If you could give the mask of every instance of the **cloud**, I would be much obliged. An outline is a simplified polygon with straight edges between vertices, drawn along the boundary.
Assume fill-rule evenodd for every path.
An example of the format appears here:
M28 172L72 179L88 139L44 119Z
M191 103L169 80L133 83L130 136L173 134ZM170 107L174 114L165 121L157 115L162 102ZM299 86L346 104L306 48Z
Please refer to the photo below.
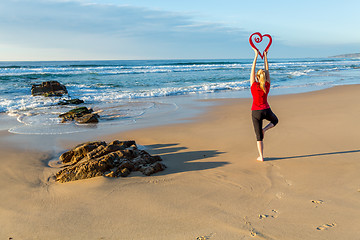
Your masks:
M192 16L172 12L152 10L138 7L100 4L87 4L75 1L48 1L34 0L30 1L20 0L10 0L0 3L0 29L1 33L0 45L17 46L23 50L24 57L27 49L49 49L48 56L55 49L69 52L75 51L77 55L69 58L85 56L95 58L168 58L217 57L221 54L226 57L226 52L231 52L227 45L234 44L239 40L246 41L245 33L240 29L230 28L220 24L208 23L200 23L193 20Z
M105 5L95 4L84 4L77 2L60 2L48 1L10 1L2 4L1 11L1 27L16 30L22 30L26 29L39 32L48 30L53 31L84 33L94 33L98 34L115 33L125 36L130 36L140 32L146 33L153 30L160 31L165 27L169 27L187 22L185 18L164 13L165 12L150 11L146 9L126 6Z
M0 60L54 60L147 59L188 58L250 58L254 55L247 40L251 33L239 27L231 27L227 25L214 22L200 22L195 15L178 12L165 11L128 5L90 4L82 0L2 0L0 4ZM359 47L356 41L352 44L337 44L326 41L320 41L320 44L303 40L301 42L289 41L287 34L293 30L293 26L283 34L278 30L279 26L275 25L271 32L273 39L273 44L270 50L270 57L307 57L335 55L348 52L352 52ZM249 20L246 24L247 29L262 28Z

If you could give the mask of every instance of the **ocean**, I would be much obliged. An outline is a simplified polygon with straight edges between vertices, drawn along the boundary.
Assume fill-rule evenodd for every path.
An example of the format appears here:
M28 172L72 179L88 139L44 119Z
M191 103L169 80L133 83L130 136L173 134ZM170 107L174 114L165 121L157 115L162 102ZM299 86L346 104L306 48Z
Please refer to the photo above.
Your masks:
M249 88L249 77L252 59L219 59L214 60L150 60L88 61L14 62L0 62L0 129L19 134L67 134L94 130L109 131L115 128L124 130L141 126L153 125L174 122L181 122L199 112L207 103L194 100L205 99L250 97ZM273 59L269 61L272 84L271 95L305 92L331 87L337 85L360 84L360 59L330 58L304 58L302 59ZM61 100L79 98L86 102L79 106L87 106L98 112L101 117L97 125L80 125L70 122L62 123L58 115L76 107L57 105ZM31 96L31 86L44 81L57 81L65 85L69 94L62 97ZM257 67L262 68L263 62L259 58Z

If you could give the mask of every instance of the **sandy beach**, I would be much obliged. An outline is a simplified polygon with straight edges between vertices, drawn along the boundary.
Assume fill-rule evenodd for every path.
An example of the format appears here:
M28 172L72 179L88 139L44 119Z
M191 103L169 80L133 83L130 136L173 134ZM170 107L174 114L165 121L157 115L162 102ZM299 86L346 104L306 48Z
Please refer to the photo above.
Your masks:
M286 240L299 239L360 239L360 148L359 141L360 125L357 121L360 117L360 85L347 85L314 92L268 97L271 107L279 119L279 124L265 135L265 162L256 161L257 156L256 141L251 121L251 99L232 99L216 100L217 104L189 123L162 126L117 133L105 136L96 136L89 140L134 140L152 154L161 156L168 169L149 177L134 173L126 178L110 178L100 177L62 184L54 182L49 176L57 170L48 166L48 161L58 157L63 152L80 143L75 140L57 142L56 150L41 151L17 147L10 139L13 135L3 130L0 134L0 239L140 239L148 240L175 239L226 239L281 239Z

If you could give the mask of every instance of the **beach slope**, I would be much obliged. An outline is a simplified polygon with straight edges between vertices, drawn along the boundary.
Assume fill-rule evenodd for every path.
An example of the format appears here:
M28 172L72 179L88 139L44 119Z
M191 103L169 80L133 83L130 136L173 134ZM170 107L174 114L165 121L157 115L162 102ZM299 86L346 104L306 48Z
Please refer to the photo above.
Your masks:
M32 151L12 147L7 140L9 134L3 132L0 139L0 190L0 239L171 239L327 239L358 239L360 232L360 149L359 140L360 126L357 121L360 117L360 85L335 87L315 92L269 97L270 105L279 118L279 125L265 134L265 162L256 161L257 156L256 141L251 121L251 99L236 99L220 100L204 114L189 123L169 125L113 134L109 136L96 136L97 140L134 140L152 154L160 155L168 168L164 171L149 177L136 173L126 178L106 178L102 177L61 184L48 178L55 170L47 165L47 161L59 156L51 152ZM71 148L76 144L63 143L64 150Z

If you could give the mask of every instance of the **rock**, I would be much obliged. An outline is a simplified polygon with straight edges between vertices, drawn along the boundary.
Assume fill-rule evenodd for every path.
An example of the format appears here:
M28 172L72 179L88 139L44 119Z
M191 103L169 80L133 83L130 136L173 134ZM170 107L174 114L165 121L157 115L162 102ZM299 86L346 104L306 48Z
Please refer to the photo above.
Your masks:
M59 117L62 118L62 122L71 121L75 121L82 124L87 123L97 123L100 116L97 114L95 112L94 114L92 109L89 109L85 107L80 107L71 110L63 114L60 114Z
M83 116L83 115L92 113L94 111L91 109L89 109L85 107L80 107L71 110L63 114L60 114L59 117L60 117L67 120L72 120L76 117L78 117Z
M48 82L43 82L40 84L36 84L32 85L31 92L31 94L35 96L40 95L47 96L45 97L57 96L61 96L68 93L66 87L58 82L56 81L46 81Z
M87 156L90 160L90 158L97 158L93 156L100 155L98 156L102 155L99 153L105 148L106 144L105 142L105 145L101 145L91 151L87 153Z
M90 123L97 123L99 122L98 118L99 120L99 116L98 114L94 114L90 113L92 114L86 114L80 117L75 117L74 120L79 123L83 124Z
M95 141L93 142L88 142L77 146L73 149L67 152L66 152L59 157L59 160L63 163L69 163L73 164L88 156L88 153L93 151L94 150L100 148L98 147L102 147L106 146L106 143L102 141Z
M84 101L80 99L72 99L68 100L63 100L57 104L60 105L71 105L69 104L74 105L78 105L84 103Z
M142 171L143 173L144 174L148 176L152 174L156 173L160 171L162 171L167 167L163 164L158 162L152 164L147 167Z
M131 170L133 170L135 168L134 164L130 161L124 160L126 161L124 161L120 164L118 168L121 169L126 169L124 168Z
M123 170L122 168L119 175L122 177L127 177L131 172L128 168L124 168Z
M158 156L152 156L145 151L138 149L135 141L120 141L116 140L108 144L102 141L89 142L76 146L71 150L62 154L59 159L65 166L55 176L57 182L67 182L99 176L114 177L126 177L133 171L141 171L143 174L148 176L163 170L167 167L161 163L162 159Z
M112 177L112 178L116 177L115 173L116 172L112 171L111 172L104 175L107 177Z

